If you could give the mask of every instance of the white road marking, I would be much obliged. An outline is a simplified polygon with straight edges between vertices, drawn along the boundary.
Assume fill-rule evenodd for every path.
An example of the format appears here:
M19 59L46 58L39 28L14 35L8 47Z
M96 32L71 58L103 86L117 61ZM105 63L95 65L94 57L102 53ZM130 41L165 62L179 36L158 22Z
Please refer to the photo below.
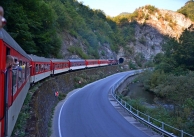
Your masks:
M69 98L73 96L76 92L81 91L79 90L76 91L68 97L68 99L66 100L65 101L62 106L59 113L58 124L59 129L58 127L59 131L59 137L62 137L61 132L60 122L61 120L60 121L61 117L61 113L63 108L65 104Z
M59 133L59 137L62 137L60 124L61 118L61 113L64 106L67 100L71 97L76 93L82 89L80 89L78 90L73 93L68 97L67 98L64 102L61 108L59 113L58 124ZM84 88L90 85L102 80L101 78L100 80L90 83L83 87Z

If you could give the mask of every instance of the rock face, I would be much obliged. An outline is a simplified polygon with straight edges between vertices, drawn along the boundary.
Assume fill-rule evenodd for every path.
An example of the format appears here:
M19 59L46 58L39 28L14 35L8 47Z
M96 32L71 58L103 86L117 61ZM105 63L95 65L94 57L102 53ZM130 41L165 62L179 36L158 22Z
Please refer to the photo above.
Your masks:
M160 9L159 11L159 9L154 13L150 14L148 10L144 8L143 11L150 17L148 18L150 19L146 20L146 24L148 24L154 28L156 28L161 34L166 35L172 37L179 38L179 37L182 33L184 29L188 28L192 23L192 21L184 16L184 15L173 11Z
M183 15L179 13L168 10L163 10L155 9L149 10L150 5L137 9L138 16L136 19L137 23L135 29L135 37L136 41L134 42L129 42L127 46L133 50L134 54L126 55L124 56L128 57L133 60L135 56L136 55L140 53L141 54L142 54L145 59L148 60L153 59L151 58L157 54L157 53L162 52L162 46L169 37L178 39L184 30L193 24L194 24L191 20L187 18ZM123 50L121 47L119 54L120 55L126 54L125 53L121 51Z
M139 53L143 54L143 55L147 60L151 59L151 57L156 55L157 53L162 52L162 48L161 46L164 42L164 37L158 30L154 28L149 25L141 25L137 24L135 28L135 35L136 41L134 45L134 51L135 53ZM129 44L131 45L133 44ZM133 46L129 46L131 47Z
M86 54L87 54L87 49L88 47L80 40L72 36L65 32L62 34L61 34L63 38L61 51L60 52L63 58L66 59L80 59L81 57L75 53L72 53L68 51L68 47L69 48L73 46L77 46L80 47L82 51ZM111 50L110 45L105 43L105 44L98 43L100 48L98 50L98 54L99 54L101 59L115 59L116 57L116 53Z

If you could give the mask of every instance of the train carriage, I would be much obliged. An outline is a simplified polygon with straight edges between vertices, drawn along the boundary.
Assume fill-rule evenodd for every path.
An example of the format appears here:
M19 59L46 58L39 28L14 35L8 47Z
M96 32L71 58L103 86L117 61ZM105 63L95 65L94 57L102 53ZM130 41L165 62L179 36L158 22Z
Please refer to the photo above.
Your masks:
M51 67L51 63L50 59L44 58L46 57L41 57L34 55L29 55L29 56L31 59L31 77L30 81L31 83L35 83L45 78L49 77L52 73Z
M118 64L118 60L111 59L107 60L109 61L109 65L117 65Z
M52 73L54 75L60 73L66 72L69 71L70 62L68 60L58 59L51 59L51 63Z
M70 66L70 70L74 70L87 68L86 67L86 61L82 59L72 59L68 61L71 63L70 64L69 68Z
M89 68L94 67L98 67L99 65L99 64L98 60L94 59L89 59L85 60L86 62L86 67Z
M30 59L28 55L25 52L15 41L4 29L0 29L0 60L1 58L0 67L1 70L0 75L0 126L0 136L11 136L11 134L15 124L20 111L30 85L30 68L29 70ZM8 69L4 68L6 67L6 56L10 54L13 58L19 62L19 65L23 65L25 66L23 69L19 70L17 69L13 70L12 68Z
M109 61L106 59L100 59L98 60L99 66L104 66L109 65Z

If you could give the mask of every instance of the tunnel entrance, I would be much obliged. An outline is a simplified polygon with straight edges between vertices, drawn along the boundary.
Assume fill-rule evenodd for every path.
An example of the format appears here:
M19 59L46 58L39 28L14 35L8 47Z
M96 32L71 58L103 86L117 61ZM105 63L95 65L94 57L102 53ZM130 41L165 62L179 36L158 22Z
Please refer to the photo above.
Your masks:
M119 64L122 64L124 62L124 58L119 58Z

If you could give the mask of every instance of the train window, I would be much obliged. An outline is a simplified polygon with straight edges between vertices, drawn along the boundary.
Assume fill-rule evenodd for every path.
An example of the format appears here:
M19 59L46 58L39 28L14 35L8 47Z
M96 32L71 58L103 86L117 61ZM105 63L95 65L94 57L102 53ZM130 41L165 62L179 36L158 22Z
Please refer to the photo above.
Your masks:
M39 69L38 64L36 64L36 73L38 73Z
M22 62L21 65L21 69L22 67L21 76L21 81L23 84L24 74L24 70L25 68Z
M44 64L41 64L41 72L45 71L44 70Z
M43 65L43 70L46 71L46 64Z
M25 72L25 79L27 79L29 68L29 63L25 62L25 67L26 65Z
M22 84L25 80L25 75L26 63L24 62L22 62L22 66L21 67L22 69L21 74L22 72L21 78L21 82Z
M39 63L39 72L41 72L41 65Z
M48 68L48 64L45 64L45 69L47 72Z
M18 82L17 80L18 84L18 88L20 88L20 86L21 86L23 82L22 81L22 70L20 71L18 71ZM22 61L20 59L19 64L19 66L22 66Z
M14 95L16 93L17 89L17 83L18 73L18 69L12 69L12 94Z
M48 69L48 64L45 64L45 68L47 72Z
M50 66L51 65L47 64L47 70L50 70Z
M30 74L30 65L31 64L27 63L27 76L31 75Z

